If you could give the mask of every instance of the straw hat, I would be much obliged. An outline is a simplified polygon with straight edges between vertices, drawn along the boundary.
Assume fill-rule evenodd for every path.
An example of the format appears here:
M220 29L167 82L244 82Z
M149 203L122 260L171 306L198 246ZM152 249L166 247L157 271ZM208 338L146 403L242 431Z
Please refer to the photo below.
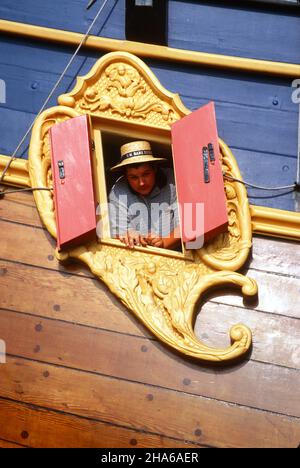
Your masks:
M150 143L146 141L134 141L126 144L121 147L121 156L120 163L115 166L111 168L111 171L116 171L126 166L134 164L153 163L164 162L168 159L154 157L152 151Z

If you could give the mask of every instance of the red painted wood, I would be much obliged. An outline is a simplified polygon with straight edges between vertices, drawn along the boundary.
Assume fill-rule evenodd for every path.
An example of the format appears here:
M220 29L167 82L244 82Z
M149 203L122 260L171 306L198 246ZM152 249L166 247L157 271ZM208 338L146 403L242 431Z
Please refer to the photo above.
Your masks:
M204 235L204 241L208 240L220 233L227 230L228 220L223 178L221 164L214 104L213 102L190 114L172 125L172 137L173 155L181 223L183 242L190 242ZM215 163L209 162L210 183L204 183L204 167L202 153L203 146L207 147L209 142L213 144L215 156ZM197 204L203 203L204 209L204 226L196 226ZM186 210L187 204L191 204L191 211ZM195 233L188 232L192 226Z
M73 118L52 127L50 131L51 150L57 227L57 243L59 249L74 246L86 241L91 240L96 237L96 213L92 174L91 159L91 144L89 122L88 115ZM65 178L61 179L59 175L58 161L63 161L64 166Z

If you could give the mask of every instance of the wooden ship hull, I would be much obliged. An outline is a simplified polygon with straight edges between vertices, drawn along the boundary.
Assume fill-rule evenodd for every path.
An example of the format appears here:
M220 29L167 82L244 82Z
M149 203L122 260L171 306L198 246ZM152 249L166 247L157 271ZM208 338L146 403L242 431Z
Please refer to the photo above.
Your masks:
M81 263L62 264L55 254L55 225L41 208L40 195L24 192L8 194L0 201L1 245L0 284L0 341L1 345L0 384L0 447L149 447L182 448L220 447L298 447L300 438L299 389L300 379L299 278L300 252L299 248L300 228L299 201L296 192L286 191L268 194L249 189L249 249L253 249L232 270L238 269L241 276L253 279L258 284L258 296L244 300L233 286L208 289L194 312L193 325L195 337L210 349L230 348L228 329L241 322L252 331L253 342L246 359L216 366L196 359L196 354L176 352L167 340L159 341L155 328L147 327L147 320L140 322L113 294L111 284L103 284ZM291 100L292 82L299 72L299 15L292 9L275 11L250 4L242 8L231 2L185 2L169 1L168 47L125 41L125 2L109 2L92 34L70 68L59 89L48 105L47 117L58 104L72 114L76 110L72 100L84 81L75 82L77 77L92 76L89 72L109 52L133 54L144 62L173 101L179 116L210 101L215 101L220 136L231 149L243 178L259 185L287 185L295 179L297 146L297 107ZM1 6L0 77L5 85L6 102L0 105L2 132L0 171L33 120L97 11L97 5L86 12L84 2L51 2L46 7L27 0L19 2L17 8ZM29 167L39 154L34 138L39 128L34 126L30 152L26 140L6 176L6 189L30 187L37 172ZM162 145L166 138L162 129L155 131L149 124L148 131ZM71 16L60 14L65 8L73 11ZM82 251L70 256L81 260Z

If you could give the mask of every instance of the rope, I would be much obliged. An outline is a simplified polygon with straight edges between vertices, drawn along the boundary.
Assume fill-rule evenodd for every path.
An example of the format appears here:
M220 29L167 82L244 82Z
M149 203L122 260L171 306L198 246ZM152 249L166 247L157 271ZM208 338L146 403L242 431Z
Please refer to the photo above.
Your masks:
M14 190L12 190L0 191L0 198L5 196L8 194L23 192L28 191L36 191L38 190L50 191L54 190L51 188L45 188L38 187L34 188L25 188Z
M50 93L46 99L42 107L34 119L32 123L23 137L7 163L1 176L0 177L0 184L4 178L6 173L10 166L13 160L16 159L16 155L18 151L24 142L31 131L33 127L36 120L44 110L56 90L60 84L66 73L69 68L86 40L90 32L97 20L108 1L109 0L104 0L99 10L84 36L78 46L55 85Z
M68 63L44 103L42 107L35 118L8 161L0 177L0 183L3 181L4 177L12 162L15 158L18 151L26 139L33 127L36 120L44 110L50 100L64 77L87 38L93 27L108 1L109 0L104 0L95 17ZM300 186L300 105L299 108L298 142L297 171L296 182L292 185L277 187L272 187L260 186L243 181L233 177L229 174L223 173L224 177L229 180L241 183L249 187L261 190L271 191L278 190L291 189L298 190ZM48 190L52 190L45 188L28 188L11 191L0 190L0 198L6 194L21 191ZM88 9L92 7L96 0L91 0L85 9Z
M260 186L249 183L233 177L230 175L226 173L223 173L224 177L229 180L241 183L252 188L263 190L268 190L272 191L277 190L292 189L296 189L297 185L295 182L293 185L292 185L277 187L272 187Z
M296 183L299 189L300 185L300 103L299 105L299 113L298 130L298 147L297 164L297 170Z

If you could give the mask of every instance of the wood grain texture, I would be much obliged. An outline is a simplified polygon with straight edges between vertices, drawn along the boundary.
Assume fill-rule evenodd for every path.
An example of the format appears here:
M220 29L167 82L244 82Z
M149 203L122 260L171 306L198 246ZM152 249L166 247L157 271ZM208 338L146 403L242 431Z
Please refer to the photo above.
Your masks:
M193 111L213 99L216 105L219 134L233 150L245 180L259 185L272 186L292 185L295 181L297 145L298 107L292 101L291 80L252 76L240 73L228 73L202 68L187 66L180 66L147 60L146 62L167 89L180 94L183 103ZM3 155L12 153L51 90L72 54L73 49L2 37L0 45L0 77L5 81L7 90L7 99L0 109L0 129L3 136L0 145L0 151ZM275 192L267 192L251 189L249 195L252 204L299 212L299 204L291 191ZM76 76L86 74L101 55L90 52L81 51L69 70L61 85L48 105L55 105L58 96L74 87ZM219 7L203 5L195 7L191 2L180 2L193 12L196 7L199 17L210 9L216 12L216 18L221 19ZM276 35L272 27L282 16L269 12L268 29L273 52ZM119 6L114 7L113 12L107 19L106 25L121 28L121 22L114 23ZM224 7L222 11L232 16L228 23L241 14L242 10ZM27 141L17 155L27 157ZM296 18L288 15L284 17L287 28ZM183 16L179 15L181 27L191 26ZM256 13L258 21L262 20L262 27L266 26L262 17L266 17L265 13ZM285 50L284 60L295 43L291 42ZM248 23L244 15L243 32L247 35ZM53 15L56 7L47 9L47 14ZM261 29L257 22L254 36ZM288 36L287 31L284 31L284 41ZM20 14L26 14L21 7ZM250 33L254 32L252 24ZM34 47L35 54L30 53ZM289 36L290 41L295 39Z
M0 439L0 448L7 448L11 449L20 448L24 448L24 446L18 444L2 439Z
M233 325L237 323L245 323L252 330L253 336L253 346L251 355L251 359L266 363L271 363L291 368L300 369L300 354L299 350L300 336L300 323L299 319L293 319L253 310L229 305L207 302L197 317L195 328L196 335L207 344L213 346L224 347L228 346L229 342L228 329Z
M242 321L254 330L254 342L250 360L227 367L205 367L178 356L156 341L106 289L81 266L66 267L58 264L53 255L54 242L42 227L34 208L32 194L13 194L1 201L0 229L4 234L0 247L0 331L0 336L6 343L9 363L0 367L0 409L0 418L9 418L11 422L0 434L2 438L16 444L22 443L22 433L26 435L25 445L36 446L97 446L100 439L102 446L131 446L132 440L140 446L178 447L185 441L206 446L229 447L295 447L299 444L300 422L298 389L300 384L299 359L299 312L295 306L299 285L299 247L296 243L255 238L253 253L245 270L248 275L259 277L260 296L258 304L246 304L232 291L213 291L197 317L195 328L198 336L206 342L219 346L227 345L227 331L232 324ZM289 293L284 297L281 290L289 285Z
M58 274L54 271L47 270L8 263L1 261L1 307L12 310L23 311L35 315L65 320L75 323L113 330L119 330L121 326L128 333L137 334L137 330L142 327L119 303L97 279L89 280L84 277L79 277L66 274L63 270Z
M272 156L268 153L296 158L297 150L297 106L291 101L292 91L290 80L267 79L261 78L256 80L243 78L239 75L225 74L221 75L201 69L198 73L202 80L196 75L195 84L191 78L196 71L190 67L163 66L151 61L145 61L166 88L179 94L187 108L194 110L204 105L211 100L215 101L219 134L230 147L242 150L246 153L238 156L238 160L247 159L248 152L264 153L266 158ZM11 134L4 133L0 148L2 154L8 154L12 152L11 146L16 140L21 139L18 132L25 132L53 87L71 55L66 50L61 54L59 48L56 52L60 65L57 75L50 71L44 71L41 64L39 70L28 69L23 63L30 50L24 50L22 45L16 48L7 43L7 51L0 52L0 63L3 62L0 75L6 83L7 93L7 103L1 106L1 116L8 121L0 123L4 131L10 128ZM79 57L73 67L73 72L69 71L70 76L66 77L50 101L48 107L55 106L59 95L72 89L77 75L81 76L88 72L96 60L84 55ZM7 66L5 62L8 51L15 56L15 66ZM55 54L41 48L38 53L48 56L48 62L55 60ZM19 121L17 126L12 123L18 119ZM243 87L245 91L238 91Z
M5 19L43 26L85 33L100 7L86 10L87 3L82 0L68 0L62 4L59 0L54 0L44 5L42 3L36 4L31 0L22 0L13 5L7 0L1 1L0 14L1 18ZM121 34L121 22L125 13L124 6L124 0L109 0L93 31L93 34L101 34L107 37L124 38ZM124 31L124 23L122 29ZM72 11L72 16L69 12Z
M248 406L300 417L297 407L299 400L297 389L300 383L300 371L252 361L218 372L207 370L203 371L197 364L191 364L188 360L177 357L158 343L137 337L116 334L106 331L89 329L78 326L18 314L2 310L0 314L0 326L2 339L6 342L7 353L54 364L115 377L121 379L153 385L175 390ZM231 392L231 386L240 389L234 396ZM26 336L20 336L20 330L27 329ZM218 383L222 380L223 389ZM161 368L165 369L162 376ZM273 379L278 383L274 386Z
M98 375L37 363L19 358L11 358L6 366L0 369L1 375L0 392L3 397L74 414L139 430L162 433L166 436L179 438L207 445L226 446L296 446L299 440L300 428L299 420L222 403L204 398L126 381L117 380ZM183 410L174 412L175 407Z
M274 12L271 5L264 12L251 8L244 8L239 5L234 6L214 1L175 1L170 1L170 19L171 31L169 35L169 45L175 47L239 56L275 60L299 62L299 54L295 48L295 44L299 39L299 19L298 15L280 14Z
M233 289L227 289L221 288L210 293L207 293L205 300L211 300L215 302L243 307L256 309L265 312L274 313L291 317L299 318L299 311L297 307L297 301L299 285L299 277L287 276L251 269L245 271L249 277L256 279L260 285L258 301L254 303L247 301L245 303L243 297ZM89 305L96 302L94 298L89 298L91 292L100 289L106 293L107 289L99 283L95 279L89 282L85 282L84 278L70 275L68 273L76 272L76 266L68 267L65 269L60 265L56 264L56 269L60 269L63 291L60 292L50 287L49 292L57 293L57 301L63 303L67 302L62 297L72 297L73 292L73 287L78 287L76 296L82 295ZM18 266L3 264L2 268L6 268L8 271L3 280L10 284L15 278L24 277L24 284L26 284L26 271L30 271L31 279L32 295L32 301L37 293L41 288L43 284L49 284L55 277L55 271L50 271L55 264L53 256L49 249L43 256L44 261L43 266L51 269L43 272L43 278L40 278L40 273L38 268L22 265ZM7 307L8 296L3 296L3 304ZM90 274L86 274L81 268L82 276L91 278ZM283 288L288 288L289 294L282 294ZM26 255L21 255L18 261L24 259L26 264ZM2 253L6 244L4 241ZM18 300L12 298L13 303ZM78 308L84 304L80 302ZM41 261L37 261L41 267ZM7 257L13 258L12 254ZM17 261L15 255L13 260ZM29 263L34 263L34 259Z
M299 243L293 242L269 239L261 236L253 237L253 246L252 253L251 268L263 271L271 272L280 274L300 277L300 248Z
M27 263L38 266L50 266L44 263L45 256L35 255L33 245L47 252L55 246L55 242L49 234L25 228L16 225L16 223L43 229L43 225L39 217L32 193L21 192L8 195L0 202L0 220L8 221L12 221L13 225L4 224L2 229L7 233L5 242L13 242L21 236L26 243L34 234L34 242L29 244L26 249L21 249L16 253L13 251L7 252L10 257L4 257L8 259L24 261L20 254L25 255L27 259L31 259ZM248 264L252 269L285 275L296 276L300 277L300 248L299 243L291 241L283 241L278 239L266 238L259 236L254 236L252 254ZM58 264L53 258L52 260L56 266ZM88 271L84 269L88 276Z
M199 445L165 437L161 435L150 434L99 422L95 420L78 417L64 413L60 413L40 408L0 399L0 414L1 434L4 436L21 444L25 443L32 448L126 448L149 448L153 447L172 448L180 448L199 447ZM0 447L14 448L21 446L14 443L0 440Z
M204 304L197 318L196 327L196 333L201 339L217 346L224 346L228 344L228 326L239 322L247 324L254 333L254 345L252 358L286 366L299 368L300 358L298 351L300 336L300 324L298 310L294 311L296 320L288 317L281 317L274 314L273 309L268 308L266 313L260 312L262 296L270 285L274 283L274 273L272 279L261 292L257 310L246 308L247 304L243 304L242 299L234 298L243 307L236 307L219 303L220 299L217 295ZM0 257L12 261L56 271L82 276L89 278L94 282L93 277L84 266L72 263L66 267L62 267L53 255L54 242L47 232L42 229L0 221L0 229L6 234L0 246ZM255 238L251 268L248 275L263 274L264 278L268 278L264 273L274 270L281 276L275 276L274 290L280 281L289 281L289 277L282 275L298 276L292 280L296 290L300 272L300 249L297 244L278 241ZM144 336L144 330L132 326L132 320L126 320L127 314L124 310L124 320L107 321L106 326L116 331ZM110 310L116 304L114 314L118 316L122 313L119 308L124 309L104 289L104 296L102 300ZM67 311L60 310L56 317L67 321L71 320ZM11 249L9 245L16 245L19 243L27 248ZM9 264L4 268L17 270L18 266ZM63 280L60 274L55 281L68 283L68 279ZM288 310L282 309L282 313L289 315ZM228 296L223 297L223 301L228 301ZM217 315L219 320L214 320ZM267 302L268 296L263 302Z
M6 220L11 221L14 223L19 223L23 224L42 228L42 223L39 216L34 200L32 193L28 192L21 192L19 193L9 194L4 197L1 201L0 206L0 218ZM12 190L12 187L0 185L0 189Z
M243 272L258 281L259 295L257 303L246 303L232 290L214 291L208 295L195 323L196 334L207 343L222 346L228 344L227 330L241 320L254 331L253 348L248 360L228 367L205 367L176 355L155 340L108 291L80 265L63 266L58 264L53 255L55 243L42 227L31 194L17 194L0 201L0 308L0 336L7 344L7 364L0 366L0 447L27 445L35 447L140 447L176 447L197 445L223 447L298 447L300 438L299 387L300 382L299 317L300 248L298 244L255 237L253 254ZM291 84L288 80L252 76L146 61L165 87L180 94L186 106L193 110L210 100L216 100L220 136L233 148L245 180L265 185L282 185L293 183L297 148L297 107L291 101ZM226 54L299 63L299 16L237 8L216 3L170 0L169 5L169 45L176 47ZM0 43L0 78L6 81L7 101L0 107L1 153L12 153L74 51L70 48L3 37ZM85 10L86 2L72 0L72 15L68 14L71 0L42 3L22 0L13 5L7 0L2 0L0 7L1 18L84 32L97 10ZM122 39L124 35L124 1L111 0L93 33ZM76 76L86 74L100 54L82 51L72 65L57 94L70 90ZM291 194L268 198L263 194L249 191L252 203L292 210L298 209ZM27 156L26 142L19 153Z
M299 53L297 47L299 40L299 19L297 15L282 14L275 13L271 6L262 13L254 8L242 8L221 4L216 1L186 1L170 0L168 28L169 39L168 44L172 47L223 54L273 60L278 60L299 63ZM37 4L32 0L19 0L17 4L13 5L7 0L2 0L0 10L0 18L84 33L97 11L97 7L85 11L86 3L79 0L66 0L63 5L58 0L54 0L47 5ZM118 39L125 39L125 0L110 0L104 10L95 28L94 34L100 34L105 37L112 37ZM72 15L67 14L72 10Z
M49 270L41 270L35 267L1 261L3 293L1 297L1 306L8 309L29 312L36 315L46 315L50 317L60 317L56 310L58 305L60 313L67 313L70 320L78 323L95 325L106 328L110 322L110 329L119 329L119 324L122 319L123 312L114 306L120 303L107 292L107 288L96 280L69 274L62 269L59 273ZM213 291L204 298L204 302L210 300L215 303L255 309L255 310L299 319L299 310L297 306L297 301L299 285L299 279L251 270L249 275L257 280L260 287L258 303L244 302L242 297L233 290L222 289ZM110 312L109 317L103 316L102 308ZM284 288L288 288L289 293L285 295L281 293ZM47 296L43 297L43 289L47 290ZM44 297L38 304L36 298ZM133 316L131 321L135 322Z

